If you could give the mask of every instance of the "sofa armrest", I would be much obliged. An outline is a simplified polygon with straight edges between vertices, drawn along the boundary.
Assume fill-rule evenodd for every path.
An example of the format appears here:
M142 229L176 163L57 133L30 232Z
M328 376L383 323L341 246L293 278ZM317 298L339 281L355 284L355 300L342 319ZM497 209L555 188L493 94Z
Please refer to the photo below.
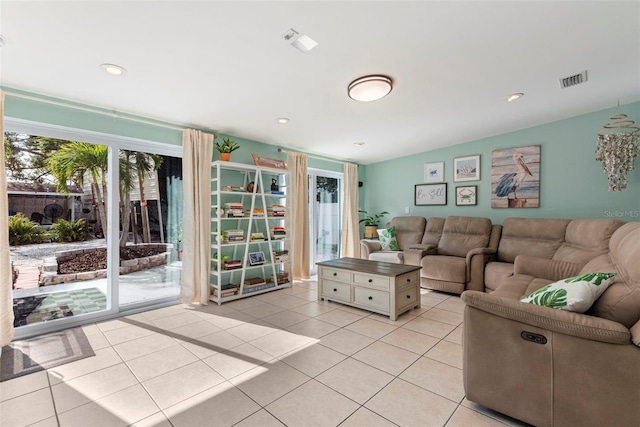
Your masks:
M633 344L637 346L638 347L640 347L640 320L634 324L631 328L630 330Z
M570 336L607 343L623 345L631 343L631 332L624 326L616 322L598 317L535 305L480 292L472 291L465 291L461 298L467 304L466 310L470 307L507 319Z
M585 264L581 263L575 263L560 261L528 255L519 255L515 258L514 267L514 274L523 274L546 279L556 281L577 275Z
M435 254L437 249L435 245L429 244L410 244L404 251L404 263L410 265L414 265L419 266L423 257L430 254Z
M382 250L382 248L379 240L369 239L361 239L360 242L361 251L360 252L360 259L369 259L369 255L373 252Z
M496 250L489 248L474 248L467 253L466 258L466 276L467 280L466 289L478 291L484 291L484 270L486 263L490 261L495 256Z

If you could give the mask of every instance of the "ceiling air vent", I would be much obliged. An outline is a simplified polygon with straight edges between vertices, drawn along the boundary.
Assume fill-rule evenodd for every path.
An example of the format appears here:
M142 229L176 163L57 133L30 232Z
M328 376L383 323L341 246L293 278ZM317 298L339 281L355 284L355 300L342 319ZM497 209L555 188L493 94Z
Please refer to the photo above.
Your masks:
M560 79L560 84L561 88L566 88L577 85L583 83L587 81L587 70L586 70L581 73L564 78Z

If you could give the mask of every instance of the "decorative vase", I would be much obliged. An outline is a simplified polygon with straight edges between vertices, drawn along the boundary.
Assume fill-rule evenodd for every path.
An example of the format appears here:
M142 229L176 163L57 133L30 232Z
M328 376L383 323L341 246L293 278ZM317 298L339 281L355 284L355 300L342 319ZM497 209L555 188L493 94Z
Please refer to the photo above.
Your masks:
M225 161L230 161L230 159L231 153L226 153L220 152L220 160Z

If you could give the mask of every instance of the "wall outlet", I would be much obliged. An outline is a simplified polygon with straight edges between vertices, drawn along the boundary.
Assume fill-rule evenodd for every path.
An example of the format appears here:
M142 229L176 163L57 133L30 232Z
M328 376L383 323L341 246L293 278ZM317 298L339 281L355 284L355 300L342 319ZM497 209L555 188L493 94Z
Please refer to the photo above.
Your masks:
M406 209L404 210L405 214L409 214L410 213L410 209L408 206L404 208Z

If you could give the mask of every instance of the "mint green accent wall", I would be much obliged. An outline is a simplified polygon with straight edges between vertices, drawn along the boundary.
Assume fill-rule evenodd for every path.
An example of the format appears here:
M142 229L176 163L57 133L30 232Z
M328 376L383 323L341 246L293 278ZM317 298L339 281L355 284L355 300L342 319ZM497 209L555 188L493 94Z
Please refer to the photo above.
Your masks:
M594 159L598 133L613 114L625 113L638 125L640 121L640 102L615 108L599 111L530 128L383 162L367 165L364 191L365 209L371 212L389 211L391 215L384 220L388 220L394 216L403 216L405 207L410 207L410 215L446 217L450 215L479 216L491 218L494 223L501 223L508 217L553 218L617 218L627 221L640 221L640 161L636 157L635 168L629 175L628 189L620 192L608 192L608 180L602 170L602 163ZM518 147L531 145L541 145L540 186L540 208L491 208L491 151L497 149ZM445 181L448 185L447 206L414 206L414 185L424 183L423 177L424 163L445 161ZM481 181L453 182L453 158L481 154ZM478 205L459 207L455 205L455 186L478 185Z

